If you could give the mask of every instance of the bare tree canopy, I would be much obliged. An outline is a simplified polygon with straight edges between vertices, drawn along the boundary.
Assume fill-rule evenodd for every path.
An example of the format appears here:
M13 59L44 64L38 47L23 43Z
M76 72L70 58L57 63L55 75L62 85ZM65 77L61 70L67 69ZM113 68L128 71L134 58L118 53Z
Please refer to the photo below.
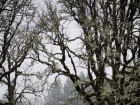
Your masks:
M39 46L35 49L36 57L38 61L48 66L50 74L56 73L59 75L64 75L70 78L79 94L91 105L122 105L131 104L136 105L140 104L140 95L139 91L140 83L140 60L139 56L140 42L139 30L140 18L140 0L58 0L58 4L54 5L50 2L46 2L46 8L40 16L40 20L37 25L37 26L40 31L42 39ZM77 28L78 26L81 32L76 35L72 35L72 31L69 35L66 30L68 30L66 26L68 22L69 23L73 21L77 23ZM78 74L80 70L84 71L87 75L88 79L82 82ZM37 49L46 57L42 58ZM91 91L85 91L87 87L91 87ZM107 76L110 72L111 77ZM73 44L77 42L79 43L77 45Z
M26 70L24 71L21 67L26 59L30 56L34 38L33 37L33 29L34 23L33 25L33 20L35 16L35 11L36 9L31 0L0 0L0 84L4 85L6 89L7 89L5 95L4 93L4 97L9 104L7 105L16 105L24 98L28 100L25 96L26 92L28 94L35 94L36 91L37 93L39 88L35 90L33 90L33 84L31 88L31 81L29 76L36 76L36 75L32 73L28 73L32 70L31 69L26 72ZM17 82L22 80L23 78L22 83ZM1 88L0 91L4 91Z
M54 75L56 78L62 75L67 77L76 91L76 95L77 99L83 99L79 102L88 105L140 105L140 0L59 0L55 1L51 0L45 0L46 8L40 9L37 10L32 0L0 0L0 84L6 86L7 90L5 96L9 104L10 105L17 105L20 99L22 105L23 98L28 100L28 105L32 104L24 94L31 94L38 95L37 93L44 91L44 88L48 78ZM60 81L60 88L56 92L52 88L51 95L52 93L54 98L56 93L60 94L63 87ZM83 79L78 73L83 72L86 78ZM37 62L42 68L35 68ZM65 96L63 102L67 100ZM67 88L64 84L65 90ZM25 66L27 67L25 71Z

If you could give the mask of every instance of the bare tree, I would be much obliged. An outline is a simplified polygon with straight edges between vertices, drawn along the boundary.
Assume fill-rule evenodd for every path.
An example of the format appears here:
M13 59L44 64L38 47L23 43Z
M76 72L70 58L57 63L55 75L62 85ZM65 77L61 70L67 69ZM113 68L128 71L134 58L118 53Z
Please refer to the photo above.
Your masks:
M21 65L25 58L28 52L29 48L29 38L26 39L25 36L27 36L28 33L27 32L29 27L20 27L21 23L23 23L24 18L29 18L28 14L29 15L31 15L30 12L31 12L33 8L31 10L31 1L27 0L28 1L20 0L4 0L0 2L1 4L0 11L1 9L0 19L1 17L0 25L1 23L0 30L1 34L0 41L1 47L0 54L1 52L0 65L1 70L0 75L0 81L6 76L17 69ZM8 71L4 70L6 69L9 69ZM25 44L27 45L28 43L28 46L25 46ZM5 66L7 63L7 68Z
M139 0L58 0L58 6L53 4L49 2L46 2L46 9L40 16L40 20L37 25L41 34L42 39L34 51L36 54L35 60L47 65L49 69L48 70L50 74L56 73L59 75L64 75L70 78L79 94L91 105L122 105L131 104L136 105L140 104L140 96L139 89L140 83L139 79L140 75L140 67L138 55L140 44L139 37L140 11L140 4ZM73 21L77 23L77 25L80 29L80 34L74 35L66 33L66 26L68 22L73 22ZM88 74L88 79L84 83L79 77L77 72L81 70ZM91 87L91 91L86 91L87 87ZM110 78L108 75L109 71L111 76ZM81 44L75 45L76 42Z
M31 71L31 67L26 73L24 69L27 64L23 63L26 61L29 65L31 61L32 60L27 60L30 56L31 54L32 56L31 49L33 48L34 42L34 26L33 19L34 21L35 11L36 9L31 0L1 0L0 3L0 83L5 84L3 85L7 87L6 98L8 99L9 105L16 105L20 100L24 98L27 99L25 95L26 94L32 94L37 95L34 93L43 91L38 87L40 86L36 87L39 89L34 89L33 85L31 82L31 76L32 78L33 79L38 78L39 74L34 73ZM17 90L19 87L20 86L20 90Z

